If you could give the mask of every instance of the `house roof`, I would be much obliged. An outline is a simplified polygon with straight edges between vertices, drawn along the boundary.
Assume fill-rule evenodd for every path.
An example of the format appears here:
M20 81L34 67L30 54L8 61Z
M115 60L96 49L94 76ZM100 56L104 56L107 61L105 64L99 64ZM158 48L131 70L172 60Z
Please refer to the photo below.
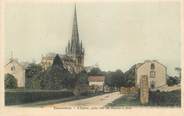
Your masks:
M88 79L89 82L104 82L105 80L105 76L89 76Z
M18 61L17 59L10 59L10 61L4 66L10 65L8 64L14 63L20 66L24 69L27 67L25 66L19 62Z
M158 61L156 60L145 60L144 63L140 63L136 64L136 67L135 68L137 69L147 62L153 63L157 63L161 65L166 68L167 67Z

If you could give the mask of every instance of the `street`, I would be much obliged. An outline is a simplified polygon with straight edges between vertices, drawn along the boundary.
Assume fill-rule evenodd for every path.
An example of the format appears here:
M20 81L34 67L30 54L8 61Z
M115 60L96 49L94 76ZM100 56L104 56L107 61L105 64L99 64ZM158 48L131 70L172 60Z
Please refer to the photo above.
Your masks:
M53 104L44 106L45 107L51 107L60 108L68 106L99 106L97 107L102 106L104 106L109 103L110 103L116 99L117 99L123 95L118 92L113 92L115 93L109 93L102 95L97 96L89 98L77 100L66 102Z

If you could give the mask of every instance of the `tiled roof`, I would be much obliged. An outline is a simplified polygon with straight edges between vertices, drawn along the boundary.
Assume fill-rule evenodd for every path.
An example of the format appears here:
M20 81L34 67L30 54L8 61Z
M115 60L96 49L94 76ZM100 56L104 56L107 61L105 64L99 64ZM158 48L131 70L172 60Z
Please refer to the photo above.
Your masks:
M88 79L89 82L103 82L105 80L105 76L89 76Z

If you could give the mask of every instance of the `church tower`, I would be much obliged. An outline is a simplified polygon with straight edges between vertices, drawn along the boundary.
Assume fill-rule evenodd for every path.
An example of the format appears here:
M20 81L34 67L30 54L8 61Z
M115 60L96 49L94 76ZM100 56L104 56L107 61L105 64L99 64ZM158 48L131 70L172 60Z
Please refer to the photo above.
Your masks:
M85 66L84 65L84 49L82 43L83 42L79 40L78 24L77 23L77 13L76 6L75 4L74 13L73 22L72 33L71 40L68 41L68 47L67 45L65 52L67 53L65 54L71 57L71 58L75 60L77 65L81 67Z

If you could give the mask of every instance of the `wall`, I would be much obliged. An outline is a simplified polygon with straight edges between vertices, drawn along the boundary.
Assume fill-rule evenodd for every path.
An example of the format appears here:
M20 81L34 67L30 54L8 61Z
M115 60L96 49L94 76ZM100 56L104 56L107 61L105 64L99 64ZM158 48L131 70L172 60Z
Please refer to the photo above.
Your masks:
M140 79L142 75L146 75L148 76L149 88L151 87L151 81L155 81L155 88L165 85L166 85L166 78L167 70L165 66L161 64L156 61L149 61L151 62L146 62L139 67L137 68L136 73L136 77L137 77L136 81L136 85L139 86L140 86ZM151 63L154 63L155 64L155 68L154 70L156 73L155 78L151 78L150 75L151 67Z

